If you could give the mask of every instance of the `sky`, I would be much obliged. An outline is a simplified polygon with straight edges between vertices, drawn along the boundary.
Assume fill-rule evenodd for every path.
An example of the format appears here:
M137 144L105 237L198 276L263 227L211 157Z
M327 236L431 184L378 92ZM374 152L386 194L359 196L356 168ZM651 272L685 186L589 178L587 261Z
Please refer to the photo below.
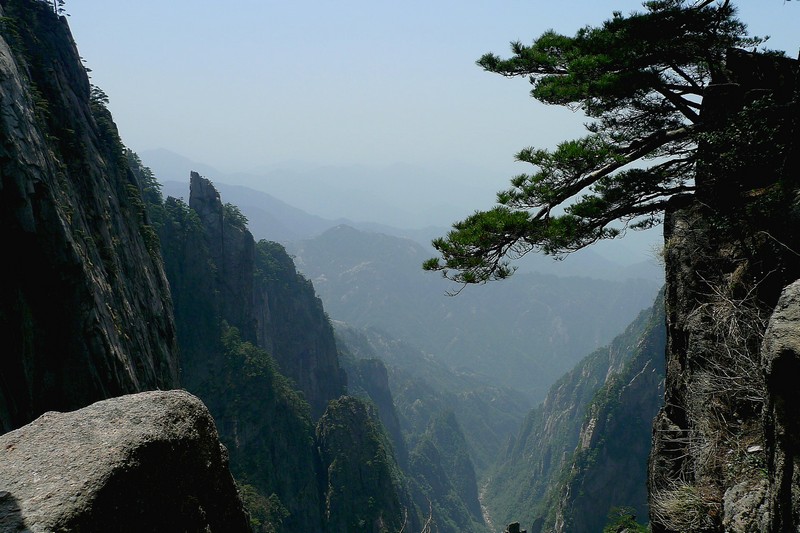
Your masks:
M530 98L528 81L483 72L474 62L486 51L508 56L510 41L529 42L549 28L571 35L582 26L599 24L615 10L629 12L641 8L641 1L408 0L400 2L354 0L318 1L231 0L227 2L142 0L131 2L109 0L67 0L70 27L93 82L106 92L124 143L136 152L163 148L220 170L226 177L238 172L247 185L257 187L254 175L279 168L308 171L326 166L366 168L375 188L391 189L397 174L379 170L401 164L418 171L403 184L402 199L417 198L429 210L439 201L451 207L418 223L450 223L456 209L468 214L475 209L491 207L495 191L506 188L510 177L529 170L513 158L525 146L547 147L583 134L583 116L564 109L540 104ZM769 46L796 56L800 45L800 2L777 0L740 0L740 17L755 35L772 35ZM306 194L313 195L313 178L307 178Z

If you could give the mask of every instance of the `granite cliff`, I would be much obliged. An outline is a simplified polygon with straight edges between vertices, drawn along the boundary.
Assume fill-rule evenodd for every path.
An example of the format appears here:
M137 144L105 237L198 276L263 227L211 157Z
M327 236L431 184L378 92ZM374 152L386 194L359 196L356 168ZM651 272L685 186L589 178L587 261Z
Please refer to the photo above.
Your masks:
M156 190L148 198L148 207L158 228L167 274L173 293L184 384L207 404L219 428L221 440L230 450L232 472L243 488L245 499L259 531L337 531L357 524L380 531L418 523L420 514L407 494L406 483L396 463L395 454L377 413L358 399L347 396L347 376L339 364L339 353L331 326L311 283L296 271L294 264L281 245L266 241L255 242L247 227L247 220L235 206L224 203L211 181L192 171L189 204L174 198L163 199ZM134 154L128 154L134 173L155 185L155 178ZM385 386L383 404L392 407L391 395ZM353 458L366 458L363 464Z
M796 378L790 350L774 352L775 342L764 342L765 329L785 287L800 277L800 246L798 193L800 186L799 126L800 122L800 63L792 59L733 51L728 60L729 76L710 86L703 105L704 120L712 133L701 147L696 195L675 198L665 222L667 339L665 403L655 422L649 476L651 526L654 532L717 531L793 531L800 527L796 493L797 482L790 474L796 450L790 413L795 412L798 400L788 383ZM780 317L793 303L789 295L778 308L772 332L794 328L797 324Z
M190 178L189 218L196 215L199 226L195 228L207 256L198 262L196 244L184 243L176 256L171 255L173 233L164 234L165 257L169 264L180 263L180 268L170 268L169 275L179 283L186 278L201 282L201 287L209 282L213 285L206 295L186 295L187 298L206 298L205 306L209 315L213 314L239 330L243 340L253 343L268 352L277 362L281 373L295 382L309 403L315 420L321 416L329 401L343 394L346 388L346 376L339 367L338 354L333 331L311 283L297 272L291 259L280 244L261 240L257 244L248 229L246 220L235 206L223 203L211 181L192 171ZM183 284L181 293L197 291L196 284ZM199 358L207 364L214 356L203 353ZM191 316L183 330L195 329ZM198 312L193 306L183 310L186 314ZM188 375L184 378L193 381L196 376Z
M728 71L708 87L702 106L704 134L698 150L698 170L695 194L675 196L667 209L664 228L666 355L662 362L655 355L664 341L655 328L643 338L645 348L611 381L603 368L590 367L590 357L554 387L542 407L532 413L487 490L491 501L506 493L512 496L494 505L495 516L510 521L522 509L538 509L532 531L599 531L610 506L625 506L642 521L646 510L653 533L796 531L800 526L798 498L796 413L798 402L795 383L797 375L797 280L800 276L800 203L800 159L797 140L800 123L800 62L781 56L731 50L727 60ZM652 430L647 471L647 503L643 499L643 455L647 448L642 421L660 405ZM604 387L588 387L570 381L577 371ZM664 367L664 403L656 397L662 382L658 374ZM538 444L526 448L524 440Z
M171 296L160 253L158 237L143 200L146 192L137 175L130 170L103 92L90 83L64 17L58 17L48 3L30 0L0 1L0 231L13 254L12 271L0 285L0 329L6 344L0 366L0 432L3 443L0 455L0 519L4 530L54 531L173 530L177 527L213 531L248 531L249 524L212 419L203 404L184 392L140 392L179 387L179 355Z
M71 410L108 397L155 388L171 388L178 385L177 346L169 291L154 232L142 204L140 186L127 166L117 132L100 92L90 83L65 19L56 17L46 2L5 0L0 5L0 235L10 253L9 272L0 284L0 332L6 343L0 369L0 430L5 431L21 426L48 410Z

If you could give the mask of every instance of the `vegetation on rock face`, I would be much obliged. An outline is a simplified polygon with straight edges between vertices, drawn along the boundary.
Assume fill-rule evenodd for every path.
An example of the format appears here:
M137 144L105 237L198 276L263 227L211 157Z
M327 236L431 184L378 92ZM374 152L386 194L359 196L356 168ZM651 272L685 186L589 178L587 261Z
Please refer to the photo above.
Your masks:
M362 330L338 322L336 326L337 338L356 360L355 366L367 364L369 360L380 359L385 365L388 372L388 382L403 435L409 448L415 447L419 439L426 433L431 422L443 412L453 411L467 441L471 457L477 472L482 473L488 469L507 440L507 435L515 431L528 409L528 403L512 390L501 387L492 387L473 375L452 370L439 361L410 344L396 339L376 329Z
M509 261L533 250L559 256L636 228L649 227L665 219L668 328L666 402L655 422L649 477L652 529L657 532L696 531L750 530L786 530L797 527L795 495L763 480L764 405L769 403L759 351L766 320L783 288L800 275L797 232L800 167L797 144L800 115L798 62L777 52L755 50L763 41L748 36L730 1L653 0L644 3L646 11L625 16L619 13L599 27L586 27L571 38L548 31L529 46L513 43L513 57L505 60L488 53L478 63L486 69L507 76L528 76L533 84L532 96L540 101L581 110L590 118L588 137L560 144L555 150L524 149L517 158L536 167L533 173L514 177L511 189L498 193L498 206L457 223L448 235L433 242L442 256L423 265L465 285L505 278L514 271ZM790 444L776 441L766 453L766 464L775 466L783 455L796 453ZM770 507L783 509L784 516L771 515ZM757 496L741 496L750 489Z
M368 397L374 404L391 440L400 465L406 477L415 509L422 522L423 515L429 527L441 533L473 532L484 533L486 529L480 508L475 470L472 463L473 443L480 439L476 435L464 433L450 408L455 409L475 427L472 418L504 417L501 406L495 406L499 412L489 414L487 408L491 401L466 403L463 398L436 387L449 385L436 379L431 380L435 387L422 382L433 373L447 373L446 369L414 352L413 348L374 332L363 332L337 323L337 341L343 350L343 363L348 370L350 394ZM513 424L507 424L509 428L497 429L498 437L510 431ZM497 401L501 396L499 392L489 397ZM408 369L416 369L417 374L411 376ZM407 450L408 446L414 446L411 454ZM484 438L491 438L484 431Z
M376 533L393 533L402 530L408 519L408 500L403 501L398 495L405 495L403 477L394 463L390 446L377 421L377 415L371 412L365 403L353 397L343 397L330 403L317 428L317 440L322 461L328 467L324 475L324 515L330 531L360 531Z
M608 517L609 521L603 529L603 533L646 533L649 531L647 527L642 525L637 522L637 518L634 511L629 508L623 507L612 509Z
M311 283L296 271L294 264L281 245L264 241L254 243L243 221L232 208L223 205L211 183L196 176L190 205L172 197L162 201L157 186L145 187L162 248L175 303L184 385L203 399L211 411L230 454L232 471L241 485L243 497L250 510L252 527L260 533L284 532L300 530L332 532L373 522L388 532L399 531L404 519L414 525L420 520L406 489L380 424L356 399L342 397L325 420L315 428L311 418L320 416L327 402L345 392L345 377L339 366L332 328ZM231 294L247 297L251 312L229 314ZM148 182L152 174L134 154L127 155L136 173ZM247 334L229 321L232 317L247 328ZM351 457L368 457L363 463L349 462Z
M317 420L324 411L328 401L345 393L347 377L339 364L337 348L333 330L326 313L312 283L298 272L293 261L281 244L262 240L255 244L255 292L257 301L256 336L258 344L275 357L281 373L293 380L311 406L312 417Z
M437 529L442 533L485 533L487 528L482 515L475 472L471 459L467 442L455 416L452 412L442 412L432 419L426 431L418 440L410 455L409 468L410 477L415 489L414 493L419 507L423 509L429 504Z
M295 391L295 385L279 372L277 363L266 351L243 337L239 329L227 323L218 283L217 269L203 222L197 212L181 200L173 198L162 199L157 187L152 184L145 188L150 210L159 230L160 242L173 297L181 360L183 386L200 397L209 408L231 457L231 469L238 481L245 486L246 501L252 508L254 525L260 531L285 531L292 528L319 528L321 523L317 483L316 460L313 448L313 427L308 403ZM135 155L129 153L129 160L136 174L149 178L152 174Z
M798 507L764 475L773 454L781 455L782 444L768 451L764 441L769 430L763 407L771 401L763 366L762 339L768 318L784 287L800 277L798 192L800 188L800 152L797 141L800 122L800 62L792 59L732 50L728 59L731 83L709 89L703 110L715 131L698 150L697 194L676 204L668 214L665 226L669 329L665 404L655 423L650 472L651 522L654 531L711 530L737 530L784 531L798 528L796 518L779 527L766 525L779 515L771 509Z
M485 69L506 76L526 76L532 81L532 96L542 102L582 110L591 120L587 137L561 143L554 151L526 148L516 158L534 166L537 171L512 178L512 189L498 193L498 206L488 211L478 212L458 223L446 237L433 241L442 258L428 260L423 266L462 283L479 283L504 278L514 272L508 261L534 250L556 255L572 252L600 240L618 236L627 228L648 228L658 223L671 196L694 190L698 143L705 126L699 110L707 85L726 80L726 55L729 48L758 46L760 39L748 37L730 2L671 0L645 1L645 11L623 16L619 11L598 27L587 26L570 37L547 31L530 45L512 43L513 57L505 60L488 53L477 62ZM622 227L611 226L621 220Z
M615 508L627 508L643 522L647 522L647 468L651 444L653 420L663 403L664 359L666 336L663 292L661 293L650 311L644 315L644 328L636 342L630 349L629 358L606 381L602 388L598 390L586 408L586 416L581 428L580 443L566 467L555 490L559 501L554 516L562 531L596 531L601 528L608 513Z

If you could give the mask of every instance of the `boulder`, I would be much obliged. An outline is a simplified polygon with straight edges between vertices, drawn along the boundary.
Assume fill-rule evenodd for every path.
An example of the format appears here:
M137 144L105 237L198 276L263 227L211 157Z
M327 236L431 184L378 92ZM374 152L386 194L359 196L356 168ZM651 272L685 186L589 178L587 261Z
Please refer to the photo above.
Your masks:
M0 531L156 532L250 532L249 521L228 468L227 450L220 444L214 421L201 401L184 390L144 392L105 400L73 412L47 412L29 424L0 437Z

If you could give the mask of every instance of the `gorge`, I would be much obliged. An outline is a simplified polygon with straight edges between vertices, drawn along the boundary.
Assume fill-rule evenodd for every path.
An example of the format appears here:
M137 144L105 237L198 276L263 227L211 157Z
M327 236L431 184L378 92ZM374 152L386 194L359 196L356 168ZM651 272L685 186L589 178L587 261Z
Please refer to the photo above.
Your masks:
M10 267L0 284L0 333L7 342L0 363L0 527L10 531L126 531L387 532L489 533L518 521L530 532L602 532L615 520L659 533L688 531L781 532L799 528L797 394L800 253L799 61L778 55L730 49L725 80L708 85L700 112L709 128L699 147L695 191L670 198L664 224L666 285L650 279L599 280L522 271L500 284L448 298L444 284L419 268L428 250L412 240L337 224L311 237L280 243L258 237L248 210L228 202L210 177L187 168L188 199L162 194L164 183L120 138L103 91L92 84L59 6L38 0L0 0L0 225Z

